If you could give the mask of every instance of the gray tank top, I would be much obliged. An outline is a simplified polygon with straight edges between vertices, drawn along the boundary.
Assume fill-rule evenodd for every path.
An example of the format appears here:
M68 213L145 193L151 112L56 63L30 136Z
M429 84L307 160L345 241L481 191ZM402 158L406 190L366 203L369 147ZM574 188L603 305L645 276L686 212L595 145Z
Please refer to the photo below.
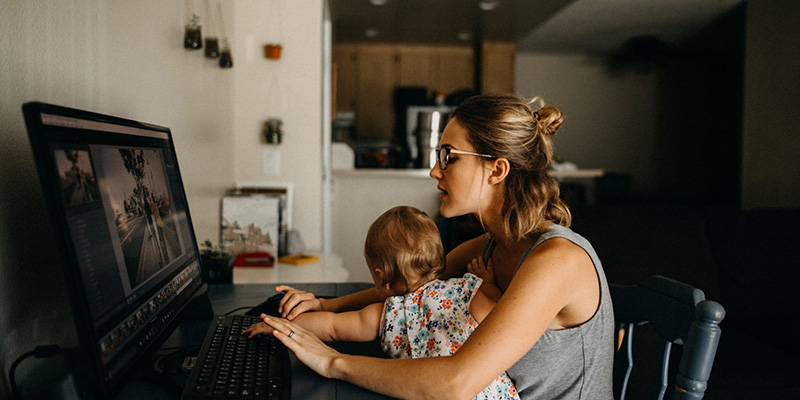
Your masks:
M546 330L535 345L507 371L517 388L521 399L594 399L609 400L613 398L612 388L614 315L608 284L598 256L588 241L568 228L553 224L551 228L540 236L528 249L517 266L517 271L528 255L536 246L549 239L560 237L567 239L584 249L593 261L600 282L601 296L599 308L592 318L580 326L562 330ZM485 261L491 254L495 245L494 239L490 237L487 241L484 256Z

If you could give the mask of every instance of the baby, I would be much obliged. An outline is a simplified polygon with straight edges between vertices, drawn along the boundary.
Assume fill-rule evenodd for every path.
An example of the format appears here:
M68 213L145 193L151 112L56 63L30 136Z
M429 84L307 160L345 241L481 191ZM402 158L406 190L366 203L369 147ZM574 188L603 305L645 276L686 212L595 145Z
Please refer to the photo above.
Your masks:
M469 272L464 277L439 280L445 269L445 254L436 225L425 213L413 207L399 206L386 211L370 226L365 243L365 258L377 290L387 296L385 302L370 305L358 311L340 313L320 312L302 313L293 321L313 333L323 341L371 341L379 338L383 351L393 358L414 358L453 355L496 304L479 290L482 280ZM519 399L515 386L507 374L503 373L477 395L475 399ZM260 322L249 327L243 332L252 337L258 334L272 333L272 328Z

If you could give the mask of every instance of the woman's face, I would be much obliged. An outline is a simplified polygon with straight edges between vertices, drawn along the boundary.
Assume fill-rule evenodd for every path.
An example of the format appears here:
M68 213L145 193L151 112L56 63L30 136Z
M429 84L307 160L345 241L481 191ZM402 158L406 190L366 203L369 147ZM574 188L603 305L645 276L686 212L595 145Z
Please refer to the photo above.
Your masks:
M483 184L489 173L484 168L483 158L475 156L451 153L449 159L446 170L442 170L436 162L429 175L438 181L437 188L441 191L440 196L441 203L440 212L444 217L453 217L473 213L477 213L480 206L481 199L487 197L487 193L483 193ZM454 117L448 123L442 135L439 146L443 148L447 147L458 150L476 152L474 147L467 138L467 132Z

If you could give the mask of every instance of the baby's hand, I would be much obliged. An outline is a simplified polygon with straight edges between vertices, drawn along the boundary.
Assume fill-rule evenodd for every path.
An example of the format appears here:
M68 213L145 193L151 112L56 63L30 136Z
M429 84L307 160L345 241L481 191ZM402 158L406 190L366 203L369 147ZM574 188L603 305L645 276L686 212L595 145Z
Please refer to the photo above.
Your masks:
M271 335L274 329L269 326L263 322L252 324L252 325L245 329L242 333L248 335L248 338L252 338L257 335L264 334L269 334ZM261 314L262 320L267 314Z
M481 257L479 257L472 260L468 265L468 272L473 274L477 276L483 280L485 284L493 284L495 280L494 278L493 263L490 257L486 266Z

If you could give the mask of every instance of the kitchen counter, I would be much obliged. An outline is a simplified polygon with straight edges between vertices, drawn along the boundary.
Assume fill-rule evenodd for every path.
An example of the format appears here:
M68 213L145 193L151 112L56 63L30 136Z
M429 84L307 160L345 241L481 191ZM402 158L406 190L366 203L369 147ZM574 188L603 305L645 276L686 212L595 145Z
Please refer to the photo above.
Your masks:
M336 169L332 170L334 176L348 177L352 177L401 178L419 178L432 179L430 176L430 169L373 169L360 168L356 169ZM601 169L576 169L578 170L558 171L550 171L551 175L556 179L560 181L573 180L592 179L602 177L605 172Z
M436 219L439 213L440 201L436 181L429 176L430 169L332 169L332 252L342 258L342 264L349 272L348 280L355 282L371 282L371 277L364 261L363 246L369 226L381 214L394 206L403 205L413 206L425 212L432 218ZM553 176L559 181L584 186L587 199L590 203L594 195L594 186L595 178L602 176L605 171L597 169L579 169L571 171L552 171Z

